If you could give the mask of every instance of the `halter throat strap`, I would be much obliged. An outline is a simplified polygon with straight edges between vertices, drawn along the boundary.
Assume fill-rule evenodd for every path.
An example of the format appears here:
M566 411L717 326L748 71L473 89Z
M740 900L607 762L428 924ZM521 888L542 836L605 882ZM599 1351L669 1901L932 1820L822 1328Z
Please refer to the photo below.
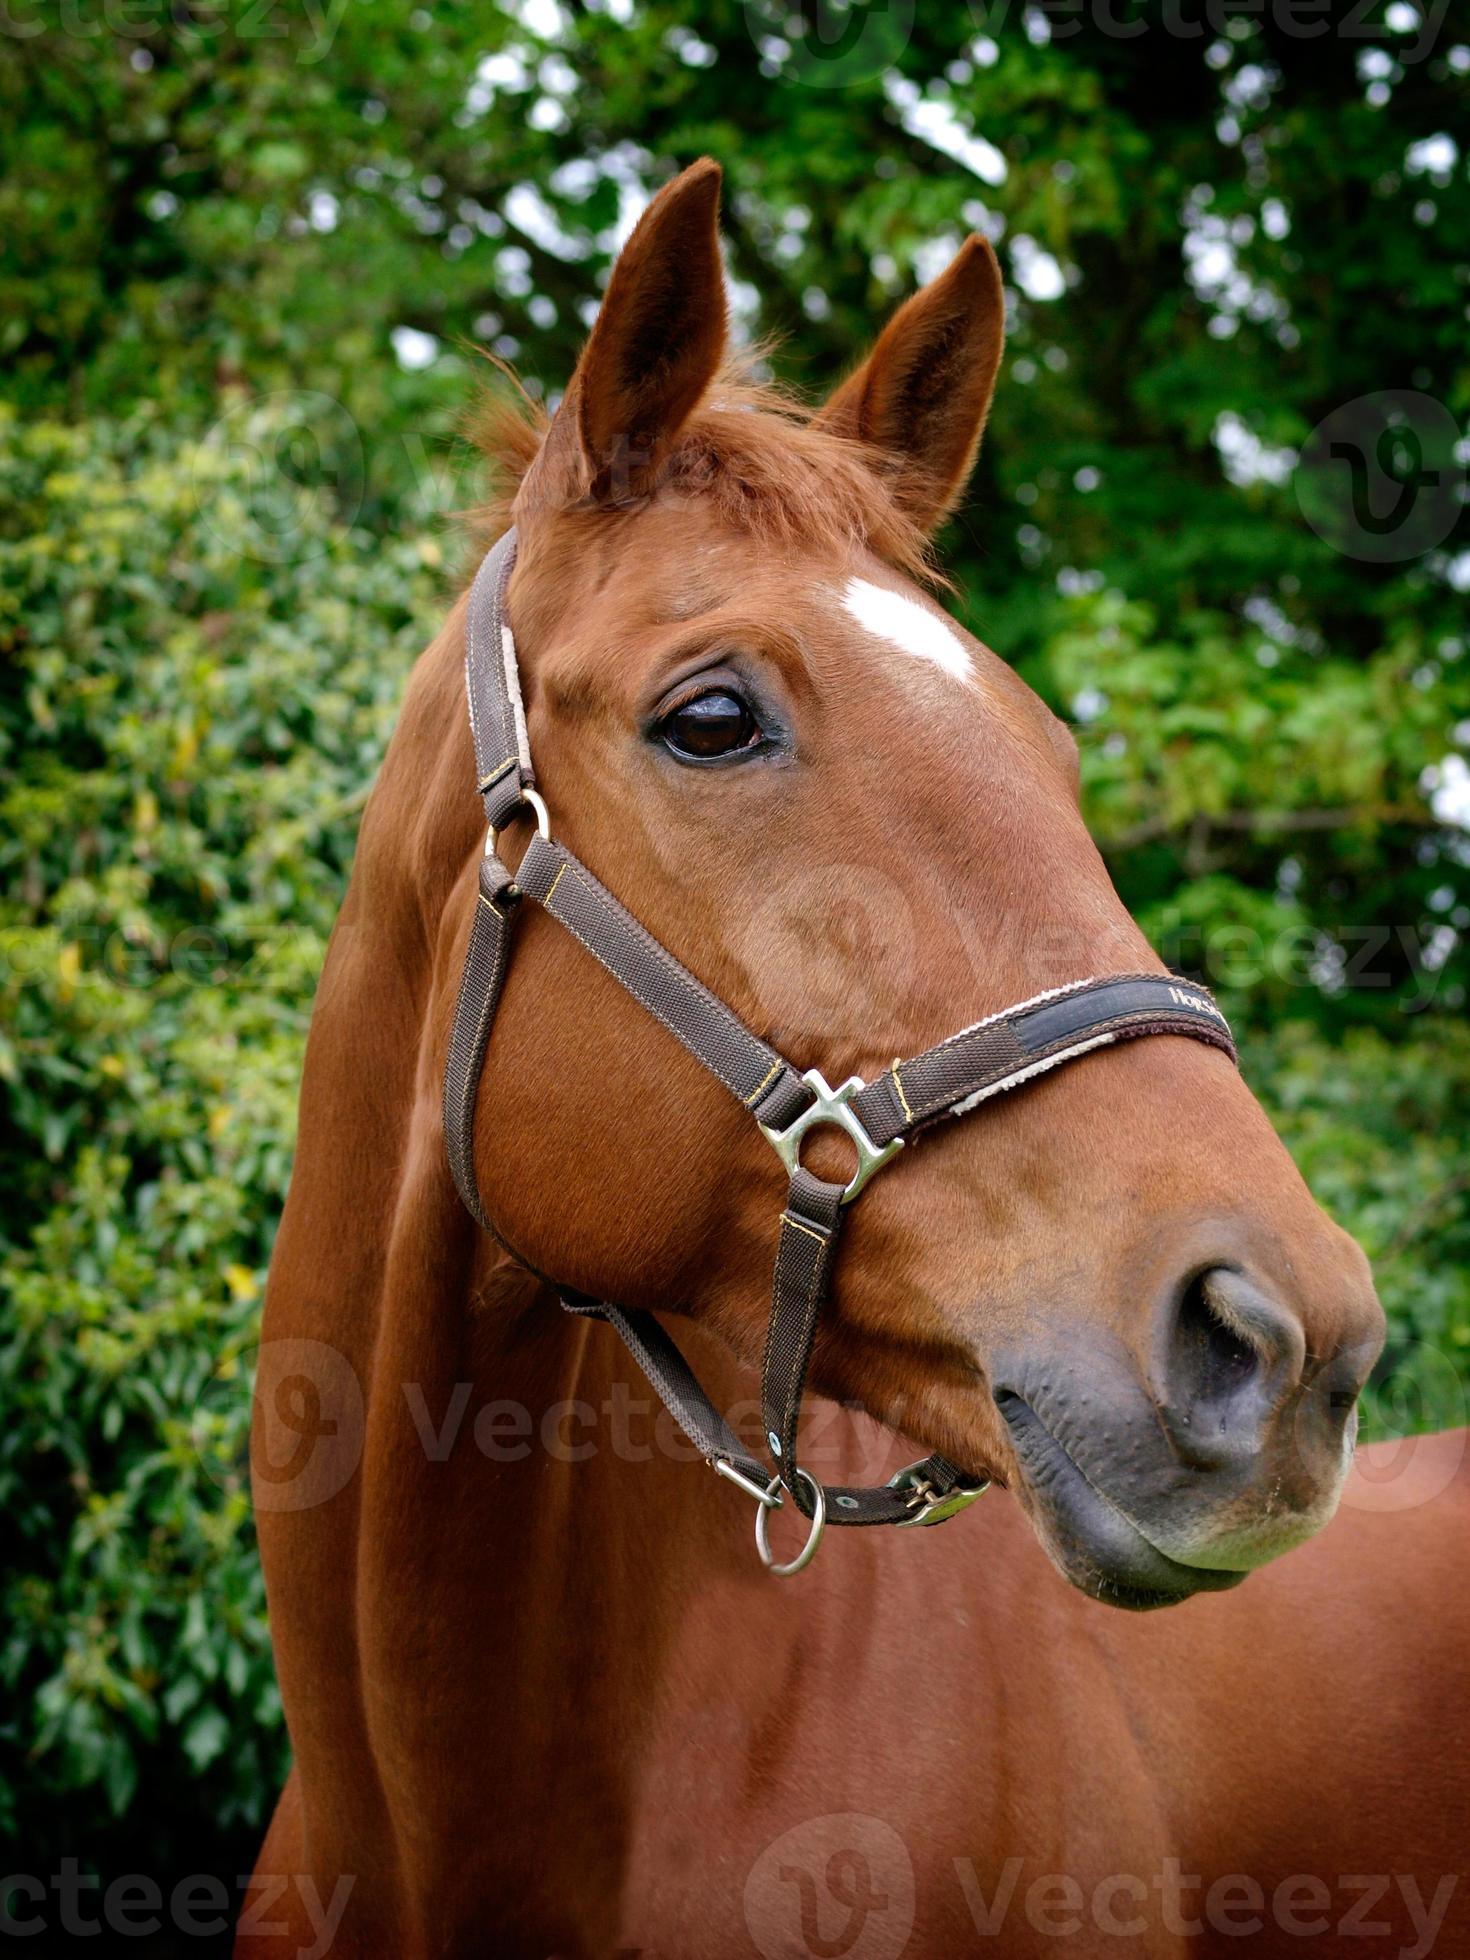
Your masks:
M512 530L489 551L471 587L466 634L466 683L477 776L489 830L444 1077L443 1118L449 1165L462 1201L481 1228L494 1231L477 1187L473 1143L478 1094L520 904L529 899L556 920L749 1111L784 1163L789 1182L780 1222L762 1376L763 1425L774 1470L745 1448L700 1386L671 1337L654 1315L562 1291L565 1309L611 1323L675 1421L713 1468L757 1498L757 1543L771 1571L798 1571L814 1553L824 1524L941 1523L987 1487L936 1452L879 1487L823 1488L797 1461L797 1435L806 1377L846 1209L873 1176L918 1133L1100 1047L1153 1034L1180 1034L1236 1055L1226 1020L1204 988L1161 974L1135 974L1086 979L1045 992L985 1018L865 1083L855 1076L833 1089L815 1069L802 1073L757 1035L638 922L573 853L552 840L545 806L536 791L506 596L516 553ZM856 1149L857 1169L845 1184L818 1179L799 1162L806 1130L825 1124L844 1130ZM773 1561L767 1537L769 1513L787 1498L813 1523L803 1552L786 1566ZM533 807L539 824L513 877L496 852L497 832L517 808Z

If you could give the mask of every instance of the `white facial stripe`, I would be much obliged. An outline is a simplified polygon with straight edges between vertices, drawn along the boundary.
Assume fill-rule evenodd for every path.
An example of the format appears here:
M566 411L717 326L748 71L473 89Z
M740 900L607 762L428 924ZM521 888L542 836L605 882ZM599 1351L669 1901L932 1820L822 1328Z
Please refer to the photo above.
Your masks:
M906 595L879 586L855 576L849 580L842 597L845 608L866 632L891 644L910 657L929 662L954 679L972 685L975 678L970 659L960 639L948 623Z

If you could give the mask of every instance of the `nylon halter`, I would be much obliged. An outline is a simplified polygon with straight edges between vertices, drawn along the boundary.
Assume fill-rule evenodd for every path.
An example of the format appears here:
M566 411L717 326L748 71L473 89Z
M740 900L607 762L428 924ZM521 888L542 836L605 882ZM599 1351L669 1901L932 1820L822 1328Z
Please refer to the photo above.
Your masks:
M866 1083L855 1075L832 1089L815 1068L803 1074L753 1032L633 918L574 855L552 839L546 806L537 793L505 596L517 549L511 530L488 552L471 587L466 632L466 683L480 794L489 828L445 1071L443 1117L449 1164L461 1197L477 1224L493 1232L478 1191L472 1156L476 1100L519 904L529 898L562 925L748 1109L784 1164L790 1180L780 1222L761 1383L764 1430L775 1473L745 1448L697 1382L673 1340L653 1314L562 1292L567 1311L604 1320L615 1328L672 1417L713 1469L757 1498L757 1543L763 1562L779 1575L799 1570L813 1556L824 1525L927 1525L942 1522L972 1502L988 1485L936 1453L902 1471L885 1487L823 1488L797 1461L797 1427L817 1324L827 1295L844 1210L915 1133L1105 1045L1152 1034L1184 1035L1236 1055L1227 1021L1204 988L1154 973L1082 979L992 1014ZM799 1163L803 1137L819 1124L841 1128L857 1149L857 1169L845 1185L819 1179ZM812 1524L806 1545L788 1565L775 1564L767 1539L769 1515L785 1494ZM534 810L538 826L513 877L498 855L498 830L524 806Z

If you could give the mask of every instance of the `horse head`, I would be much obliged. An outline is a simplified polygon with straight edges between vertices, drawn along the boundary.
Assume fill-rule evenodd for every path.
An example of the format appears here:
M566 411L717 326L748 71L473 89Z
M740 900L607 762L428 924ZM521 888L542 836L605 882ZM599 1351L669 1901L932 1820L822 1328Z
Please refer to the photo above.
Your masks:
M558 836L665 946L774 1048L834 1080L874 1076L964 1024L1086 977L1165 971L1119 898L1081 817L1076 742L1037 696L939 604L928 542L964 488L1001 364L1005 300L994 254L978 236L889 322L868 358L815 413L804 411L730 362L717 222L719 171L705 161L655 198L620 256L594 329L554 420L532 437L501 422L490 445L513 462L518 556L509 591L531 749ZM1353 1449L1356 1397L1382 1343L1383 1321L1362 1252L1322 1214L1228 1054L1171 1036L1109 1045L914 1141L854 1205L829 1307L816 1337L811 1383L1013 1488L1059 1569L1096 1597L1142 1607L1225 1586L1315 1532L1333 1512ZM535 913L521 921L473 1131L475 1173L493 1229L526 1265L565 1286L704 1324L744 1359L760 1355L780 1169L746 1112L553 922ZM845 1178L847 1142L827 1130L810 1137L808 1163ZM468 860L446 919L461 933Z

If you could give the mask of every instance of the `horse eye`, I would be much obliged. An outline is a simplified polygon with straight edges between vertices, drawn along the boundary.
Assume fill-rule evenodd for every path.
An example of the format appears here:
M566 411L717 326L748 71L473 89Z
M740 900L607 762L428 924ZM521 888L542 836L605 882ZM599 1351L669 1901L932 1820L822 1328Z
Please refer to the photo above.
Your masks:
M724 690L716 690L695 696L664 718L659 728L660 738L677 758L695 760L709 760L750 748L759 740L761 730L750 707L736 695Z

